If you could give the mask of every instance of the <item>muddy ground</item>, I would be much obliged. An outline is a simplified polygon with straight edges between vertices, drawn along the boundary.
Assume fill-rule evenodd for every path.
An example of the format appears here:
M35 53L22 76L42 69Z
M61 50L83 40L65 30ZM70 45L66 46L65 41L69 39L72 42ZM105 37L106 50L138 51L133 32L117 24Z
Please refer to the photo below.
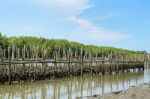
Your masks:
M135 87L136 86L131 86L128 90L124 91L121 91L109 93L100 95L96 95L87 97L77 98L78 99L150 99L150 83L143 83L145 84L141 84Z

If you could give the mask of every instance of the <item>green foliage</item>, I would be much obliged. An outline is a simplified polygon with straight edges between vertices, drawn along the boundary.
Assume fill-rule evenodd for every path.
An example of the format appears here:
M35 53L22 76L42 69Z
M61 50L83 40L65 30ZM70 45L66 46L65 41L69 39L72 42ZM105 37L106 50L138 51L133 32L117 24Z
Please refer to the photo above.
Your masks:
M67 52L70 48L73 53L74 56L76 52L77 55L80 55L81 53L81 49L83 50L82 53L85 54L89 53L89 52L94 56L98 55L98 57L105 56L106 56L111 53L112 53L116 55L122 54L120 55L127 54L146 54L146 51L135 51L118 48L110 47L99 46L93 45L86 45L76 42L71 42L67 40L61 39L49 39L34 37L30 36L12 37L7 37L2 35L2 33L0 33L0 45L3 49L5 46L7 50L7 47L12 47L12 45L18 48L23 49L25 45L27 49L35 49L39 56L41 56L44 50L48 50L47 51L48 56L52 56L53 52L55 51L60 53L61 55L65 51L66 54Z

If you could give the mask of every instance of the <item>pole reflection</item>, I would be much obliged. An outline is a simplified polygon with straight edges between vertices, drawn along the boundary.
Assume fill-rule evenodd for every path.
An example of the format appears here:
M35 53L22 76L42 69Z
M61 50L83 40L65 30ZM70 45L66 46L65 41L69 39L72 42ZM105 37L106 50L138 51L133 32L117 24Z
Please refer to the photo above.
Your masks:
M12 85L0 85L0 99L76 99L76 97L81 97L88 96L105 93L120 90L125 90L131 86L135 86L146 81L150 81L150 74L149 70L142 72L131 72L123 74L113 75L107 75L101 76L103 75L96 75L92 76L88 75L82 77L66 78L57 80L49 81L42 81L34 83L28 83Z

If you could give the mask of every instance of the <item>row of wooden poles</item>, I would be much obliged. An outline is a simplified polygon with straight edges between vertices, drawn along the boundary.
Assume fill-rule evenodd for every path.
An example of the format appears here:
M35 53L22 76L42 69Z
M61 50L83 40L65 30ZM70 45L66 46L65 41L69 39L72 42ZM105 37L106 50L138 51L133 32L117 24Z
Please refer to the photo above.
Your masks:
M53 49L50 50L52 51L47 50L49 49L45 47L33 46L32 47L26 46L18 47L14 44L13 43L11 47L5 47L7 46L1 47L0 45L0 57L2 60L2 61L6 59L7 61L10 57L12 61L13 60L25 60L29 59L31 60L35 60L39 58L46 59L64 60L68 61L71 60L76 60L80 61L85 60L100 60L104 59L115 60L113 59L119 60L138 61L150 60L150 56L149 54L143 55L145 54L127 54L129 55L113 53L112 51L108 53L107 51L107 54L102 51L98 51L98 50L93 51L92 49L83 49L82 47L79 49L81 50L68 47L70 48L60 48L60 47Z
M57 51L54 51L53 56L54 57L45 57L48 55L44 54L43 54L42 58L37 56L36 54L36 58L29 58L25 50L25 46L22 51L22 59L18 58L19 57L14 57L16 52L13 51L13 49L8 48L8 51L3 51L1 48L1 53L0 72L0 83L5 84L3 83L8 83L10 84L14 82L28 82L32 81L50 79L55 78L59 78L77 76L81 76L88 73L95 74L111 74L116 73L116 74L130 71L130 69L134 69L143 70L144 68L144 62L147 58L147 56L143 55L134 55L130 56L126 55L122 55L114 56L113 53L110 53L107 58L102 55L102 57L98 57L97 55L93 56L91 54L87 55L90 57L87 57L86 53L82 55L82 50L81 48L80 56L77 56L73 57L71 49L70 48L68 53L65 57L61 57L59 56ZM8 57L5 56L6 52L7 52Z

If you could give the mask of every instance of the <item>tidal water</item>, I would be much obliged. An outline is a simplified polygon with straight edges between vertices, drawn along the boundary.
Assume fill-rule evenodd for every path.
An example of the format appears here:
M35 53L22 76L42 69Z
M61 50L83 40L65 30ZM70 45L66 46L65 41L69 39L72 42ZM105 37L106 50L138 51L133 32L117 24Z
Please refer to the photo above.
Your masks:
M89 76L91 75L86 75L82 77L77 77L61 79L44 81L40 81L32 83L15 84L11 85L0 85L0 99L75 99L78 97L82 97L96 95L104 93L107 93L120 90L125 90L129 88L131 86L135 86L142 83L150 82L150 70L148 69L143 70L145 71L139 71L141 72L136 71L132 71L124 74L112 75L108 75L100 76L102 75L97 75Z

